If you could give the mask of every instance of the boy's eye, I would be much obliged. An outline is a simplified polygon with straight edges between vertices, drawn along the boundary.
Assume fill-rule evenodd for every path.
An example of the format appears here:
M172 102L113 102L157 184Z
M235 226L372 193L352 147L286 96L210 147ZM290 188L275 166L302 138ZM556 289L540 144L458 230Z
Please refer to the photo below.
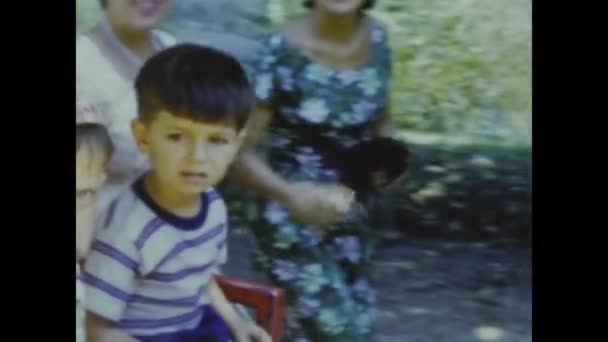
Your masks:
M210 140L211 143L216 144L225 144L229 143L229 140L223 137L211 137Z
M175 142L182 140L183 136L183 134L179 133L173 133L168 135L168 138L173 141L177 141Z

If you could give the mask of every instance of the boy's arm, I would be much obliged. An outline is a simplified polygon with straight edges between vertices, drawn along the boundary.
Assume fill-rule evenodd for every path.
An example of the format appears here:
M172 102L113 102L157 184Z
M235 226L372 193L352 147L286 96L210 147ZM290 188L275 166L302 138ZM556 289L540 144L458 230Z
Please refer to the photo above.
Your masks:
M232 331L235 331L241 323L242 323L243 319L238 313L234 307L226 298L221 289L215 280L213 276L210 279L208 290L208 295L212 305L218 313L226 323Z
M241 317L231 303L226 298L212 275L208 289L208 295L212 305L233 333L236 342L247 342L251 341L262 342L270 342L272 341L268 333L254 323Z
M124 332L111 326L110 322L92 313L87 312L87 341L96 342L139 342L136 339L128 335Z

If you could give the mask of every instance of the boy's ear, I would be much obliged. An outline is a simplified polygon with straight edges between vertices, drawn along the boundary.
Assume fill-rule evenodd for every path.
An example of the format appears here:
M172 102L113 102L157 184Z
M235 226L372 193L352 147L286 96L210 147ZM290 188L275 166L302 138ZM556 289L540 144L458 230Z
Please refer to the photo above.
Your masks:
M145 154L149 154L149 144L147 135L148 131L148 127L142 122L138 118L134 118L131 123L131 130L135 141L140 151Z

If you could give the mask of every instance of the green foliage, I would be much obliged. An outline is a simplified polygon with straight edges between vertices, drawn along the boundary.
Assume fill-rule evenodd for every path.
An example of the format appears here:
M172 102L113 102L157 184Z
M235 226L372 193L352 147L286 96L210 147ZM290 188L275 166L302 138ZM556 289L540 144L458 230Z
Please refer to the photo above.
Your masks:
M474 139L445 139L443 135L409 135L405 136L409 142L412 153L409 173L404 182L387 193L371 208L370 217L373 226L387 239L409 236L466 240L511 238L516 239L529 239L531 231L531 182L530 149L513 144L485 142L481 143ZM258 221L261 209L259 199L253 194L236 185L226 184L221 190L229 206L231 225L246 227ZM290 242L289 236L285 236L285 241Z
M371 14L383 22L389 30L393 52L394 76L392 87L392 113L397 123L403 128L450 134L460 134L465 133L502 139L506 138L527 144L531 142L531 0L503 0L499 1L463 0L379 0ZM300 0L270 0L269 13L274 23L279 24L303 11Z
M474 240L481 238L506 238L529 239L531 230L531 183L530 148L505 144L495 145L480 144L476 142L457 143L450 141L423 143L417 139L409 139L412 153L409 174L402 186L395 189L384 196L379 206L372 211L372 219L376 222L375 226L390 228L409 235L455 239Z

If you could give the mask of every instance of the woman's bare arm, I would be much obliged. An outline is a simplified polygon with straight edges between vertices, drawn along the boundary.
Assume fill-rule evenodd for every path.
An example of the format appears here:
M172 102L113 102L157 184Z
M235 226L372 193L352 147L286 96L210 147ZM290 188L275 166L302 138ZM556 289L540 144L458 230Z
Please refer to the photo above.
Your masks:
M273 199L283 202L287 202L289 195L289 183L269 167L266 164L256 153L256 148L262 141L266 135L268 127L272 118L272 113L269 108L262 104L258 104L246 127L247 131L245 141L241 150L230 171L229 175L230 179L253 190L267 199Z
M333 222L343 215L350 206L354 195L352 190L337 185L323 186L309 182L290 183L275 172L255 153L256 146L265 138L268 127L272 118L272 111L263 104L258 104L247 126L247 136L241 152L233 164L229 175L230 179L255 191L267 199L277 200L290 209L291 213L301 224L323 224Z

